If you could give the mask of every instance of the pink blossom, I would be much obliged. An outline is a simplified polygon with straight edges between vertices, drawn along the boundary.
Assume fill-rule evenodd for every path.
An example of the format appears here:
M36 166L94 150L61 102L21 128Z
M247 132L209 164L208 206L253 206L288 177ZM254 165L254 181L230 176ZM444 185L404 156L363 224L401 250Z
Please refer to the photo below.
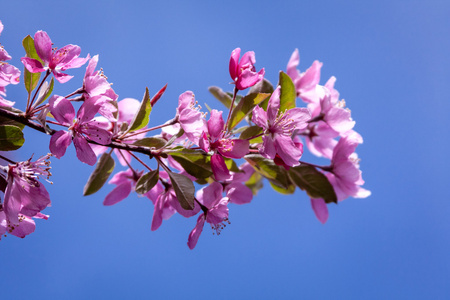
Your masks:
M95 56L91 58L86 69L85 75L83 79L83 86L82 88L85 99L92 97L103 96L98 98L101 99L102 103L99 113L104 116L111 121L116 121L116 120L113 114L117 111L116 106L112 103L117 100L117 96L112 89L110 84L107 80L102 71L96 71L95 69L97 65L99 56L95 54Z
M50 142L50 151L58 158L62 157L65 153L67 148L73 140L77 155L79 160L90 165L94 165L97 161L96 156L89 144L88 140L104 145L111 143L112 132L101 128L101 124L93 119L100 107L93 98L86 100L77 112L77 116L75 119L75 111L70 101L63 97L54 95L49 99L50 110L55 119L62 125L68 127L68 131L61 130L52 135Z
M43 61L44 65L38 60L27 57L20 58L30 73L38 73L47 71L47 70L52 72L57 80L61 83L64 83L74 77L61 72L73 68L78 68L84 64L89 59L89 55L85 58L80 58L81 48L78 46L69 44L57 50L52 49L52 41L46 32L42 31L37 31L34 37L34 44L39 58Z
M370 196L371 192L361 187L364 183L359 166L359 160L356 153L354 152L358 144L361 143L360 137L356 132L354 134L341 138L338 142L334 149L331 161L331 173L326 174L330 182L333 186L339 201L343 200L350 196L357 198L365 198Z
M199 142L200 147L206 152L215 151L211 159L211 164L216 180L220 181L228 179L231 176L225 164L223 157L234 158L241 158L248 153L249 147L249 143L247 140L237 139L229 139L224 130L224 121L222 117L222 111L219 111L212 109L210 118L207 123L207 132L204 131Z
M244 90L254 85L263 79L265 72L264 67L257 73L254 65L256 61L255 58L255 53L252 51L246 52L239 61L241 49L237 48L232 51L230 59L229 68L230 75L235 84L237 90Z
M204 130L205 126L204 113L200 112L200 108L195 100L195 95L191 91L187 91L179 96L179 100L176 115L178 121L184 131L187 138L193 143L198 144L198 140L201 134Z
M197 200L202 204L203 213L198 217L196 226L191 232L188 239L188 246L190 249L194 249L202 232L205 221L211 224L212 229L219 235L221 230L227 225L224 223L228 221L228 198L222 196L223 188L221 184L217 182L213 182L208 186L198 191L196 195Z
M33 217L37 215L51 203L49 195L45 187L38 180L41 175L48 179L50 175L49 158L50 155L46 155L33 162L30 159L26 161L16 163L15 165L10 165L6 167L7 171L7 184L5 192L3 207L3 211L8 224L18 225L22 214L28 217Z
M292 140L292 136L295 130L303 131L307 126L307 122L310 118L310 114L307 108L293 108L283 112L279 112L280 104L280 86L278 86L272 94L268 104L267 112L257 105L253 111L252 122L264 129L263 144L260 150L261 155L270 159L274 159L277 153L287 166L294 166L299 165L299 160L303 152Z
M314 103L319 101L316 91L316 87L319 83L320 79L320 70L322 66L322 63L316 60L305 72L301 73L297 68L299 64L300 60L299 53L298 49L295 49L287 65L287 73L291 78L295 86L297 92L297 96L307 103Z
M0 107L11 107L16 103L2 98L6 95L6 91L5 87L10 84L18 84L20 80L20 74L21 74L20 70L13 66L5 62L6 60L10 60L11 58L3 47L0 44ZM3 25L0 20L0 35L3 30Z
M13 224L7 219L5 214L2 210L0 204L0 240L7 233L11 234L18 237L23 238L28 235L34 232L36 226L35 221L31 218L20 213L18 217L19 219L19 224ZM45 219L47 220L49 216L39 213L32 218Z

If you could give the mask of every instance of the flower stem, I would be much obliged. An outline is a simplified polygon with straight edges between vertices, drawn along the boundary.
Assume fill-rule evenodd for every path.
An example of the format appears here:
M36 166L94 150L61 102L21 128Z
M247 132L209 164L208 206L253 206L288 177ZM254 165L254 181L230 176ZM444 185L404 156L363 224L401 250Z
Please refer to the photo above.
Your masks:
M230 107L229 114L228 112L227 120L225 124L224 131L227 131L228 124L232 113L233 108L234 110L234 105L236 98L238 90L235 86L233 93L233 96L232 101Z
M44 77L40 83L34 94L34 95L30 103L29 102L29 106L27 102L26 115L28 116L33 106L33 104L40 89L47 78L50 74L51 73L48 69Z
M302 164L311 166L324 170L322 171L332 172L332 168L331 164L330 166L320 166L315 164L309 163L302 161L298 161Z

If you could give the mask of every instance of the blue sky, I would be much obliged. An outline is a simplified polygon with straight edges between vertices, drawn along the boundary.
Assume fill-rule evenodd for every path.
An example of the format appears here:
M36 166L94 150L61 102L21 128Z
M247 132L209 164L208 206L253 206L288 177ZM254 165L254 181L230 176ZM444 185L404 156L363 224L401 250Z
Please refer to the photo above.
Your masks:
M305 70L316 58L323 63L321 84L333 75L337 77L336 87L350 109L365 143L357 148L367 189L373 192L368 199L349 199L330 207L330 218L324 226L315 219L306 195L299 191L289 197L278 194L267 185L249 205L229 207L231 224L217 238L206 227L194 252L187 249L186 240L196 221L175 216L154 232L150 231L153 208L149 200L133 196L112 207L103 207L102 200L112 187L106 185L96 196L82 197L82 189L93 168L76 161L73 148L60 160L52 159L53 185L47 185L54 205L45 211L51 219L38 222L36 232L24 239L8 237L0 242L2 300L23 297L59 299L107 298L111 299L188 298L212 297L217 299L332 298L361 299L425 299L449 297L450 251L450 193L448 188L450 108L448 85L450 81L450 3L445 1L285 1L278 3L267 1L188 2L184 1L128 1L126 5L118 1L60 3L44 1L8 1L2 4L0 19L5 26L0 42L13 57L12 63L20 67L21 41L27 35L45 29L58 47L71 43L81 46L83 54L100 54L100 64L120 98L141 98L147 85L152 95L168 82L167 92L152 112L151 123L156 126L174 116L178 95L187 90L194 91L199 102L221 109L206 89L213 84L229 90L228 59L233 48L255 51L258 69L264 66L268 80L276 83L279 70L284 70L293 50L298 47L301 56L300 69ZM19 160L48 152L48 137L26 130L27 145L15 155ZM64 95L79 87L84 72L83 68L68 72L77 76L65 85L57 85L56 92ZM23 108L26 100L23 87L8 87L8 96Z

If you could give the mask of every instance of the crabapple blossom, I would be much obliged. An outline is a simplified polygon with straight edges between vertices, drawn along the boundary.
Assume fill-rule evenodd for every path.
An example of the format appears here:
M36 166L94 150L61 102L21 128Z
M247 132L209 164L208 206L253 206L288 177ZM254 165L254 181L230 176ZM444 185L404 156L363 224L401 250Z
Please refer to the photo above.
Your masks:
M264 67L257 73L254 65L256 61L255 58L255 52L251 51L246 52L239 61L241 49L237 48L232 51L230 59L229 68L229 72L232 79L235 84L237 90L244 90L256 84L262 80L264 76L265 72Z
M86 100L77 112L77 116L75 119L75 111L70 101L63 97L54 95L49 101L51 113L60 124L68 127L68 131L61 130L52 135L50 142L50 150L58 159L64 155L67 148L73 140L75 147L78 159L83 162L90 165L94 165L97 160L94 152L90 146L87 139L103 145L110 144L112 133L100 127L98 122L93 119L101 106L92 98Z
M313 103L319 100L317 95L316 88L320 80L320 70L322 66L322 63L316 60L305 72L301 73L297 68L299 64L300 60L299 53L298 49L295 49L287 65L287 69L286 73L291 77L295 86L297 92L297 96L307 103Z
M40 176L44 177L48 179L50 175L49 159L50 155L46 155L34 161L29 160L12 164L5 168L7 172L7 184L4 197L3 210L5 217L9 224L18 225L20 221L20 215L24 215L28 217L33 217L51 204L50 197L44 185L38 181Z
M272 94L268 103L267 112L263 110L260 106L256 106L253 111L252 122L264 129L263 144L260 152L265 158L274 159L277 153L287 166L295 166L299 165L299 160L303 153L301 149L294 144L292 137L295 130L301 131L306 128L307 122L310 118L310 114L307 108L293 108L283 112L279 112L280 104L280 86L278 86Z
M223 188L221 184L217 182L214 182L197 192L197 199L202 205L203 213L198 217L196 226L191 232L188 239L188 246L190 249L194 249L202 232L205 221L211 224L212 229L219 235L225 224L228 220L228 198L222 196Z
M74 77L62 72L68 69L81 67L89 59L89 55L85 58L80 58L81 49L79 46L70 44L63 47L57 50L52 49L52 42L46 31L38 31L34 36L34 44L38 55L44 64L42 64L39 60L27 57L20 58L21 60L29 72L34 73L38 73L47 71L52 72L55 77L60 83L64 83L70 80L70 79Z

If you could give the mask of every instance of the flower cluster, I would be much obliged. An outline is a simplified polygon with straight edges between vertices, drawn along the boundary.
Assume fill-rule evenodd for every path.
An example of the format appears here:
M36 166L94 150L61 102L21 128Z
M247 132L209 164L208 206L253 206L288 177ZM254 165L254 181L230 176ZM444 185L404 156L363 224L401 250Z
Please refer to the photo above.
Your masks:
M328 217L327 203L343 201L348 197L366 197L371 193L362 188L363 182L355 149L363 139L353 128L355 124L334 86L334 76L323 86L319 84L321 63L316 61L304 74L297 70L299 55L297 49L292 55L286 71L279 74L279 81L275 88L265 77L265 69L256 72L255 52L246 52L241 58L239 47L232 51L229 63L229 74L233 81L233 92L226 93L216 86L209 89L229 110L212 109L203 112L192 91L186 91L179 96L175 117L163 124L150 127L150 114L165 91L166 85L151 98L147 88L142 101L129 98L120 100L101 69L96 71L99 56L80 58L81 48L75 45L53 48L51 39L45 31L38 31L33 38L27 37L27 56L21 59L24 68L28 98L25 112L10 111L1 107L11 107L15 104L0 98L0 115L51 135L49 146L50 151L58 160L64 156L69 145L73 142L78 160L95 168L85 187L84 195L93 194L103 186L115 169L114 152L123 169L117 170L108 183L115 185L103 201L104 206L116 205L134 192L148 199L154 206L151 230L158 230L164 222L177 213L186 218L197 216L196 224L188 236L188 247L192 250L197 244L206 222L217 236L230 222L229 204L247 205L263 186L263 180L267 179L275 190L284 193L293 193L297 187L308 192L315 215L324 223ZM40 212L50 204L49 193L37 179L49 176L48 156L33 161L14 163L4 156L0 157L11 163L1 168L5 174L1 175L4 196L0 209L0 234L9 233L22 237L34 231L34 218L48 218ZM63 72L81 66L88 63L84 77L78 89L65 97L53 93L54 79L62 84L74 77ZM9 56L1 47L0 58L0 95L4 95L4 85L17 82L20 71L4 62ZM0 122L9 145L1 146L0 150L15 150L21 146L20 127ZM318 166L301 160L304 150L303 141L311 152L330 160L328 166ZM307 107L296 107L297 97L305 102ZM64 127L57 131L49 126ZM239 95L247 89L247 94Z

